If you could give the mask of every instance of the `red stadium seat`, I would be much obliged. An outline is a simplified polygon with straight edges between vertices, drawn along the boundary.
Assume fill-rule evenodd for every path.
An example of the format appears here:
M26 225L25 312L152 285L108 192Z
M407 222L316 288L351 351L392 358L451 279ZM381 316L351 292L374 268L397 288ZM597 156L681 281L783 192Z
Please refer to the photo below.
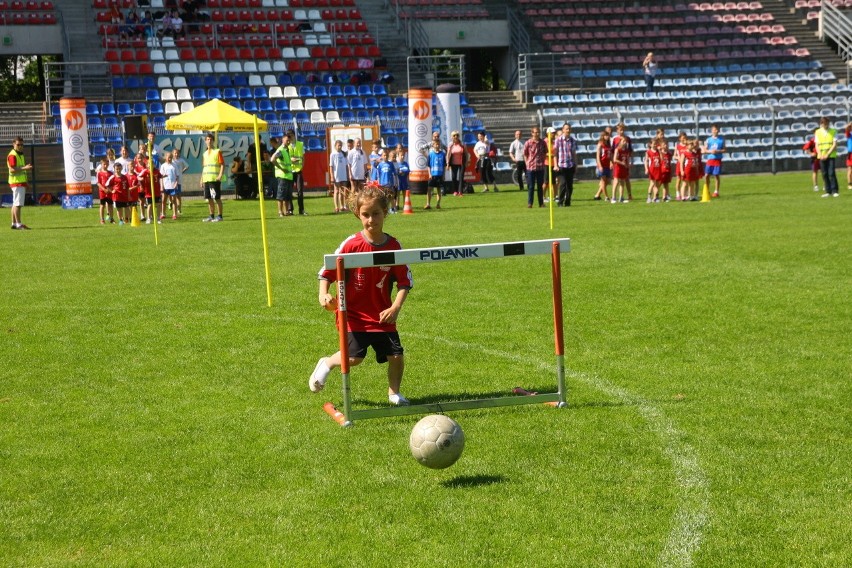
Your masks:
M214 61L219 60L223 60L225 59L223 50L219 48L213 48L209 50L209 58Z
M126 75L134 75L138 74L138 70L135 64L136 63L128 62L123 64L122 73Z
M239 59L244 60L248 60L252 59L252 52L251 48L247 47L244 47L240 49L239 54Z
M146 75L153 75L153 65L147 62L139 63L138 70L139 74Z
M258 60L262 60L267 59L268 55L267 50L263 47L255 47L252 52L253 59Z

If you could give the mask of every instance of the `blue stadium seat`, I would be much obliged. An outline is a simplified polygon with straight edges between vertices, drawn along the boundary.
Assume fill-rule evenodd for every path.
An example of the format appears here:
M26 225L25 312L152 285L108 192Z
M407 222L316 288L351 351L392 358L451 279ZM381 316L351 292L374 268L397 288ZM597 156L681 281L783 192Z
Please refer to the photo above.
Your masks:
M238 100L237 90L231 87L229 88L224 88L222 91L222 97L224 100L229 102L234 100Z
M371 94L378 96L385 96L388 94L385 85L380 83L377 83L373 85L373 93Z
M162 102L151 102L149 106L149 111L151 114L164 115L164 110Z
M344 96L349 97L353 97L357 96L357 88L353 85L345 85L343 89Z
M257 100L262 99L268 99L269 97L267 89L264 87L254 87L252 90L252 97Z
M396 108L401 109L407 109L408 107L408 102L407 97L401 96L394 98L394 103Z
M248 80L246 76L242 75L233 75L233 86L238 88L241 87L248 87Z
M288 111L284 111L286 112L281 112L279 116L279 122L283 124L286 123L291 123L293 119L293 114Z
M318 85L314 87L314 97L318 98L325 97L329 97L327 88L323 85Z
M98 158L105 157L107 153L107 148L105 144L95 144L92 150L92 154L94 158Z
M159 90L155 89L148 89L146 92L146 101L150 102L153 101L159 101L160 97Z
M339 98L335 100L335 109L338 110L343 110L348 109L350 108L349 101L345 98Z
M238 98L241 100L246 100L253 99L253 95L251 89L247 87L242 87L238 89Z
M130 89L141 89L141 82L139 78L135 76L130 76L125 78L125 88Z
M148 115L148 109L146 103L139 102L133 104L133 114L138 115Z
M116 113L114 105L111 103L105 103L101 105L101 116L115 116Z
M359 97L354 97L350 99L349 104L351 109L362 109L366 108L364 104L364 101Z
M262 118L270 125L276 125L279 123L279 119L276 113L272 112L268 112L263 114Z
M294 117L297 122L302 123L310 123L310 119L308 113L306 112L297 112Z
M208 99L222 99L222 94L221 92L218 88L214 87L208 89L207 94Z
M187 87L191 89L198 88L204 86L203 81L201 76L193 75L187 76ZM214 84L210 86L215 86Z
M389 120L401 120L402 118L400 112L394 109L395 110L388 110L386 114L387 114L388 121Z
M125 87L125 82L123 77L119 76L114 76L112 79L112 85L113 89L124 89Z
M334 104L331 98L322 98L318 100L321 111L334 110Z
M369 110L378 109L379 107L378 100L374 97L366 97L364 100L364 107Z
M358 85L357 94L362 97L370 96L373 94L371 86L367 84Z
M256 102L254 99L243 100L243 110L247 112L258 113L258 108Z
M371 114L366 110L358 110L355 117L357 122L362 123L360 124L366 123L372 120Z
M239 100L235 99L236 100L232 100L226 101L226 102L235 108L240 109L238 110L243 110L242 105Z
M118 103L116 109L118 116L124 116L128 115L133 114L132 106L128 103Z
M309 151L319 151L323 149L323 143L321 139L317 138L308 138L307 149Z
M97 116L100 114L100 110L97 104L93 103L87 103L86 106L86 115L89 116Z
M385 109L391 109L395 108L394 102L392 98L388 96L382 96L378 101L380 108Z
M157 84L155 79L151 76L143 76L141 79L141 87L147 89L153 89L157 88Z
M288 74L282 74L277 76L277 84L280 86L289 86L293 85L292 77Z
M394 135L389 135L386 139L386 143L389 147L393 147L397 146L400 142L400 138L398 136Z
M328 89L328 97L342 97L344 96L342 87L339 85L330 85Z
M301 98L310 98L314 97L312 87L305 85L298 88L298 96Z
M206 91L202 88L194 88L191 92L191 96L192 100L197 102L200 101L206 101L208 97Z
M262 113L271 112L274 110L271 100L267 98L262 98L257 100L258 107L258 111Z
M475 145L477 141L477 139L476 135L470 132L463 134L463 143L466 145Z
M345 110L341 112L340 113L340 118L344 123L348 123L355 122L354 112L353 114L350 110Z

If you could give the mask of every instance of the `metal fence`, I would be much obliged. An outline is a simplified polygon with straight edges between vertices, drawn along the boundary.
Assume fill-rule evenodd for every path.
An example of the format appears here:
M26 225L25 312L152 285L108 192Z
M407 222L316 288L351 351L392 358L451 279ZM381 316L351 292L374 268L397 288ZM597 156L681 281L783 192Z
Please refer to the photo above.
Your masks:
M553 92L557 89L576 88L583 89L582 68L578 52L551 52L549 53L522 53L518 55L518 82L524 103L530 103L531 93Z
M465 55L443 55L439 56L408 56L407 61L407 82L408 88L415 86L430 86L434 91L437 86L444 83L452 83L458 85L462 93L466 91L465 72Z

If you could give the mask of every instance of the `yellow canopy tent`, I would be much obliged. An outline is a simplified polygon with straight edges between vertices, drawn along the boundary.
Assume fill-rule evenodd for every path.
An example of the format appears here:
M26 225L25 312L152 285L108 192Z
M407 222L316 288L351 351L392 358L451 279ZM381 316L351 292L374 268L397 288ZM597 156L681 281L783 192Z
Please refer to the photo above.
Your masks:
M173 117L167 120L165 128L169 130L200 130L220 132L253 132L256 151L256 158L255 171L261 173L261 161L259 131L267 131L267 122L259 119L254 115L244 112L216 98L185 113ZM258 190L261 224L268 306L272 307L272 295L267 234L264 210L264 195L261 176L257 175Z

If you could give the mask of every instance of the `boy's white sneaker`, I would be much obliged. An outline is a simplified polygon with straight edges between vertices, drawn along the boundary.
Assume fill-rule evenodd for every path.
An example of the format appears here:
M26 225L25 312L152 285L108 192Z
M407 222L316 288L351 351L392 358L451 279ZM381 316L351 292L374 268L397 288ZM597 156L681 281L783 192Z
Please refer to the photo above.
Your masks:
M309 379L309 387L312 392L319 392L324 388L328 373L324 372L327 368L325 364L325 358L320 358L316 366Z
M398 406L406 406L410 405L410 401L404 397L400 392L395 394L390 394L388 397L389 402L393 405Z

